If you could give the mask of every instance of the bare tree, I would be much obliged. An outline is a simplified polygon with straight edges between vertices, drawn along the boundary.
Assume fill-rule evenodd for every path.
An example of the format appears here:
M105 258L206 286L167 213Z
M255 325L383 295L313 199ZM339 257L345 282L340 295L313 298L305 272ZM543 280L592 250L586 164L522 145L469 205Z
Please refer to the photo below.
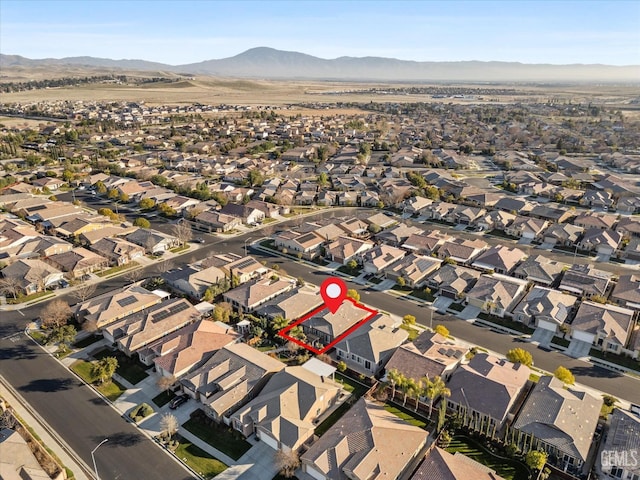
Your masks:
M82 325L82 330L87 332L92 333L96 332L98 329L98 325L96 320L86 320Z
M172 438L174 434L178 431L179 425L178 419L172 414L168 413L163 415L160 421L160 426L162 429L162 434L169 442Z
M132 283L134 283L138 281L142 278L142 271L139 267L135 267L126 271L123 276L128 281Z
M40 312L41 325L46 328L53 328L65 325L72 313L68 304L62 300L58 299L50 302Z
M97 287L96 284L91 284L85 283L77 287L76 287L72 294L76 298L81 302L83 302L94 295Z
M17 297L21 289L21 284L20 280L16 277L7 277L0 279L0 292L11 295L15 299Z
M299 458L297 454L294 450L286 451L279 449L275 455L275 463L279 470L279 473L286 478L292 478L295 474L296 469L300 466L300 462Z
M174 268L174 262L171 260L166 260L156 264L156 268L159 274L165 273Z
M157 381L156 383L157 385L163 392L167 390L172 386L174 385L176 381L176 377L174 376L167 377L165 376L160 376Z
M185 221L181 221L173 226L173 233L179 240L181 245L185 245L188 241L192 239L193 235L189 222Z
M18 424L17 420L8 408L5 408L0 415L0 429L14 429Z

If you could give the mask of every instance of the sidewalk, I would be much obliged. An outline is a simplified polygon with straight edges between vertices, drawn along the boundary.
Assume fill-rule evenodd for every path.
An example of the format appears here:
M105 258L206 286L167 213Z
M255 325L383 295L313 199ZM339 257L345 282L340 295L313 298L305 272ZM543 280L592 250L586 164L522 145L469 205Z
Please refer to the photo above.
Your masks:
M92 480L94 476L88 477L84 471L92 472L91 468L82 461L64 441L55 432L21 397L6 381L1 375L0 378L0 394L22 419L41 439L46 447L52 450L61 461L63 466L71 469L77 480Z

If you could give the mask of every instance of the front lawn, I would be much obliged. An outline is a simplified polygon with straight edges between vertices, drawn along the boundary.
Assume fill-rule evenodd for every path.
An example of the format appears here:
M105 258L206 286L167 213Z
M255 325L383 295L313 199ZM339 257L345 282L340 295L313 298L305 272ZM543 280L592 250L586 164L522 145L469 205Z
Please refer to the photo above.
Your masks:
M170 390L165 390L167 391L162 392L154 397L152 400L154 404L160 408L167 404L169 402L176 396L174 392Z
M130 263L123 265L111 268L97 273L98 277L105 277L119 273L123 271L131 269L135 267L139 266L139 264L135 262L130 262Z
M42 291L26 296L18 296L18 298L11 298L7 299L7 303L12 304L28 303L36 300L40 300L46 297L52 296L55 294L50 291Z
M206 479L211 479L226 470L228 466L222 462L216 459L201 449L182 437L176 435L176 439L180 443L175 451L175 455L185 463L192 469Z
M41 345L44 345L46 341L47 337L47 335L41 331L37 330L29 331L29 335L37 342Z
M96 387L100 393L113 402L127 389L114 380L103 383L96 385ZM94 384L98 379L91 374L91 368L92 364L83 360L78 360L72 364L70 368L84 380L87 384Z
M435 299L434 295L430 292L428 293L423 289L415 289L410 293L410 297L411 296L424 300L428 302L433 302Z
M207 420L205 413L200 411L181 426L188 431L218 450L222 452L235 460L237 460L251 448L251 444L246 441L240 434L231 428L217 423L212 420Z
M343 265L336 269L338 271L342 273L356 277L359 276L362 271L362 267L351 268L347 265Z
M128 357L123 353L119 351L113 351L108 349L104 349L92 355L98 360L107 357L115 357L118 362L118 368L116 369L116 373L134 385L148 377L146 370L145 372L146 367L136 360Z
M185 244L185 245L171 249L170 248L170 252L175 253L179 253L189 250L190 246L187 244Z
M529 470L525 465L518 461L499 458L495 456L474 440L468 437L456 435L452 440L446 450L453 454L458 452L496 471L497 474L507 480L529 480Z

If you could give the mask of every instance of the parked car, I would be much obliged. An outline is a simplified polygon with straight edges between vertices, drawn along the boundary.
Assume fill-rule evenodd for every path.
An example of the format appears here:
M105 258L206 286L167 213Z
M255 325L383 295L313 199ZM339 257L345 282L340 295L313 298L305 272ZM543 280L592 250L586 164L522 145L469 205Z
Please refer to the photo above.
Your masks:
M181 405L187 402L189 398L188 395L184 394L183 395L179 395L172 399L169 405L170 410L171 409L175 409L179 407Z
M203 244L205 243L205 239L203 238L195 238L191 240L191 242L196 243Z

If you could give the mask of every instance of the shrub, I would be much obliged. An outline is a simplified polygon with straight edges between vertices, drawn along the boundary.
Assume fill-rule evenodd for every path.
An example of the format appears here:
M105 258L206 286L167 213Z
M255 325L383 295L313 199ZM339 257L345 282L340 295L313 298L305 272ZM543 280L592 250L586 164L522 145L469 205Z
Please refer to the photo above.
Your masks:
M150 405L146 403L142 403L133 409L129 414L130 418L135 422L139 422L146 417L154 413L153 409Z

